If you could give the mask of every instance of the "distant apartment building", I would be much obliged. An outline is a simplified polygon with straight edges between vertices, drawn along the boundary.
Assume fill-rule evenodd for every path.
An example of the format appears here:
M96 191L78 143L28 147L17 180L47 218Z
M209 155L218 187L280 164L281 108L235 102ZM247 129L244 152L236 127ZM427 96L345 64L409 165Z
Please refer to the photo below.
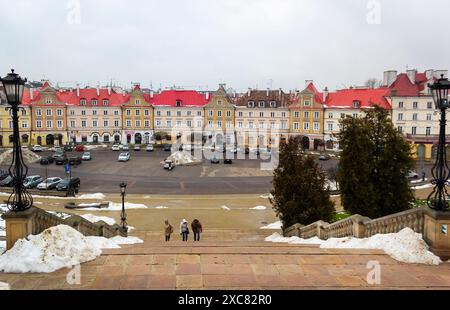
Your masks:
M289 96L282 91L282 89L276 90L257 90L249 89L247 93L236 99L235 122L236 137L238 145L250 147L271 147L280 142L287 141L289 133ZM280 141L273 141L274 138Z

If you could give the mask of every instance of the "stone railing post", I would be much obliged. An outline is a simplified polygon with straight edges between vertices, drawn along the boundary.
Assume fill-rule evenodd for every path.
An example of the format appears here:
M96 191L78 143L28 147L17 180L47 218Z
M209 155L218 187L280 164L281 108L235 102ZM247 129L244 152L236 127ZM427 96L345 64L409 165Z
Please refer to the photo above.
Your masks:
M6 223L6 250L11 249L18 240L25 238L32 234L33 234L33 219L37 211L33 206L32 208L19 212L8 212L3 214L2 217Z
M450 235L448 229L450 226L450 212L445 212L433 210L427 207L424 211L424 222L423 237L424 239L430 247L431 252L440 257L444 262L450 258Z
M360 215L355 215L352 217L353 225L353 236L357 238L364 238L365 236L365 221L371 220L367 217L364 217Z

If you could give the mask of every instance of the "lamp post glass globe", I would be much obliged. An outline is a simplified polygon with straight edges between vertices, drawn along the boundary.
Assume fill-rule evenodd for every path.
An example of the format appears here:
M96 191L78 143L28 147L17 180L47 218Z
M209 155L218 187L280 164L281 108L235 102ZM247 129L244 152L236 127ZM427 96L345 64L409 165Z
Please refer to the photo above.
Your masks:
M127 184L124 182L123 181L120 185L121 194L124 195L126 190Z
M10 73L5 77L1 79L7 99L8 103L11 105L17 105L21 103L25 85L27 79L22 79L18 74L14 72L14 69L11 69L11 73Z

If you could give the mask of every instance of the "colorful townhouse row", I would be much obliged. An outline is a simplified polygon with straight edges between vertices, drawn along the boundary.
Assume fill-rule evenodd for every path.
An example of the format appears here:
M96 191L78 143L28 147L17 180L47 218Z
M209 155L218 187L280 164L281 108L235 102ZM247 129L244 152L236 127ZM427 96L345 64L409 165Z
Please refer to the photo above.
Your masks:
M339 149L338 135L340 128L340 120L348 116L361 116L376 105L390 111L393 124L414 146L416 157L432 158L436 148L439 124L439 116L434 106L432 97L427 85L442 75L447 76L447 71L428 70L420 74L416 69L399 74L395 71L385 71L382 86L376 88L352 87L331 92L327 88L319 92L312 81L307 81L304 90L286 93L282 89L250 90L244 94L229 94L222 83L215 92L200 92L193 90L165 90L160 92L144 91L137 85L129 92L117 92L110 88L55 89L47 81L38 89L29 88L24 91L20 122L22 145L48 145L72 143L115 143L146 144L154 141L155 133L168 133L181 139L183 143L212 139L218 144L224 143L255 147L272 146L294 136L299 138L306 149ZM0 111L0 146L9 147L12 143L12 121L3 99Z

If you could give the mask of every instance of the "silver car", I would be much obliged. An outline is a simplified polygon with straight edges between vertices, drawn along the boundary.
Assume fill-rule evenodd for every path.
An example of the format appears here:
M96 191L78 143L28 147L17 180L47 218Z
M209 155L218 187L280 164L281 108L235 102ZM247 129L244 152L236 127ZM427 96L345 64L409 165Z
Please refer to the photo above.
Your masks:
M38 183L37 189L42 190L49 190L57 188L55 187L63 180L59 177L50 177L52 178L48 178L43 182L39 184Z

